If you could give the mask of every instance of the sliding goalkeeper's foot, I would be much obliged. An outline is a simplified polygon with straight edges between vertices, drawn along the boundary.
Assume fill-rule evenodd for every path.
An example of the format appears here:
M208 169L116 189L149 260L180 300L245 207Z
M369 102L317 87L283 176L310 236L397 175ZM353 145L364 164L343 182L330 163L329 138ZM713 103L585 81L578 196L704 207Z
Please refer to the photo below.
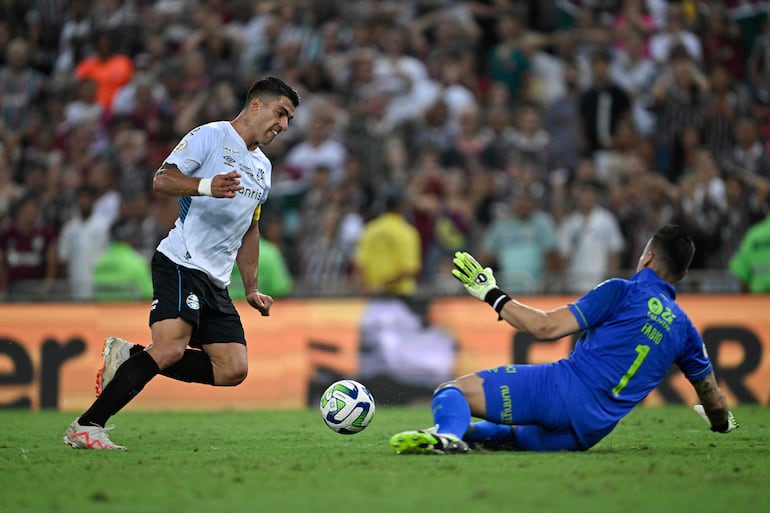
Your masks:
M469 452L469 447L464 441L454 435L437 433L434 428L424 430L406 431L395 434L390 440L390 447L398 454L464 454Z

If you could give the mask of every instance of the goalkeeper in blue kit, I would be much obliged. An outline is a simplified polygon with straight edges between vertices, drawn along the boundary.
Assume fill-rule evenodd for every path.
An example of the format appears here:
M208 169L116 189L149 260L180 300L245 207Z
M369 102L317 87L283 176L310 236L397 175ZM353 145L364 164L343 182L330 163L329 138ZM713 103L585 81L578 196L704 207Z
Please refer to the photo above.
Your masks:
M694 409L717 432L726 433L736 429L738 425L718 385L701 337L685 313L676 302L674 285L684 277L695 251L692 239L676 225L668 225L659 229L651 238L640 256L636 274L629 279L609 279L573 303L545 312L514 300L498 288L491 269L482 267L469 253L455 253L453 274L473 296L490 304L501 318L518 330L530 333L540 340L557 339L579 331L584 332L569 357L552 363L533 365L510 364L466 375L440 385L432 397L432 411L435 425L429 429L401 432L391 437L390 446L399 454L455 454L468 452L470 446L477 444L485 448L540 451L576 451L589 449L610 433L618 423L662 381L672 363L676 363L694 387L700 402ZM472 422L472 416L485 420Z

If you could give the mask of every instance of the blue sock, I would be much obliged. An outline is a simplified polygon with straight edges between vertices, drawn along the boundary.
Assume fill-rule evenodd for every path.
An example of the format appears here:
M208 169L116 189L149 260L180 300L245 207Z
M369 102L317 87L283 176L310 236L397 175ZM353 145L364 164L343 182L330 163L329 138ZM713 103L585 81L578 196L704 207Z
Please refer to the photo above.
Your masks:
M480 421L472 423L472 427L464 438L465 442L480 443L489 448L499 448L511 446L515 443L514 433L511 425L499 424L487 421Z
M462 392L457 387L444 387L437 391L433 396L431 405L434 421L438 428L439 433L453 434L461 439L470 426L471 416L470 408L466 399Z

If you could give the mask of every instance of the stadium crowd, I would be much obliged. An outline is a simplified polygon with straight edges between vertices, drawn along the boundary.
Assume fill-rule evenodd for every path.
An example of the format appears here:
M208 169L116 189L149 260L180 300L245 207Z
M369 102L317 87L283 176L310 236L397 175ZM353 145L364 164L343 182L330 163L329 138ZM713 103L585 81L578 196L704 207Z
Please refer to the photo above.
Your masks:
M723 280L746 232L770 214L770 28L767 1L587 0L583 1L449 0L279 0L11 0L0 3L0 261L0 289L5 300L92 299L102 290L101 275L113 300L124 260L135 270L138 256L148 259L179 213L176 201L151 191L152 175L182 136L200 123L234 118L252 81L274 74L298 89L304 100L286 136L263 150L274 163L272 189L264 213L263 236L276 247L294 281L294 294L356 294L355 255L360 234L384 209L387 195L397 186L409 203L403 214L419 233L422 260L419 278L422 291L460 292L447 270L456 249L469 250L497 269L501 286L512 293L584 292L606 277L632 269L645 241L661 225L677 221L693 235L698 249L692 269L718 278L702 280L702 291L735 291L750 284L736 269L735 282ZM146 296L146 278L126 273L125 298Z

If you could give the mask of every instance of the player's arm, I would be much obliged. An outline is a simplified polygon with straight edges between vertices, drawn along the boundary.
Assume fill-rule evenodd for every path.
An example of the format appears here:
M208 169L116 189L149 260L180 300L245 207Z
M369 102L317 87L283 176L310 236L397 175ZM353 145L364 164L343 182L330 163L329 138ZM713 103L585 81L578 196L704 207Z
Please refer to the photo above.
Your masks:
M518 330L528 332L540 340L556 339L580 330L580 326L574 315L566 305L547 312L519 302L511 298L497 287L493 273L490 268L484 268L469 254L465 252L457 252L453 261L456 267L451 272L465 287L468 292L478 299L485 301L497 311L500 317Z
M260 232L257 218L253 219L249 228L243 237L241 246L236 256L236 261L242 277L246 298L249 304L256 309L264 316L269 315L270 308L273 302L273 298L267 295L260 293L258 289L258 274L259 246Z
M219 198L233 198L243 188L240 184L240 174L233 170L210 178L200 178L188 176L181 172L175 164L165 162L156 172L153 178L153 191L176 197L193 196L211 196Z
M716 380L715 374L712 370L706 377L692 382L701 404L695 406L694 409L705 421L709 422L713 431L720 432L728 432L738 427L738 424L729 409L725 397Z

